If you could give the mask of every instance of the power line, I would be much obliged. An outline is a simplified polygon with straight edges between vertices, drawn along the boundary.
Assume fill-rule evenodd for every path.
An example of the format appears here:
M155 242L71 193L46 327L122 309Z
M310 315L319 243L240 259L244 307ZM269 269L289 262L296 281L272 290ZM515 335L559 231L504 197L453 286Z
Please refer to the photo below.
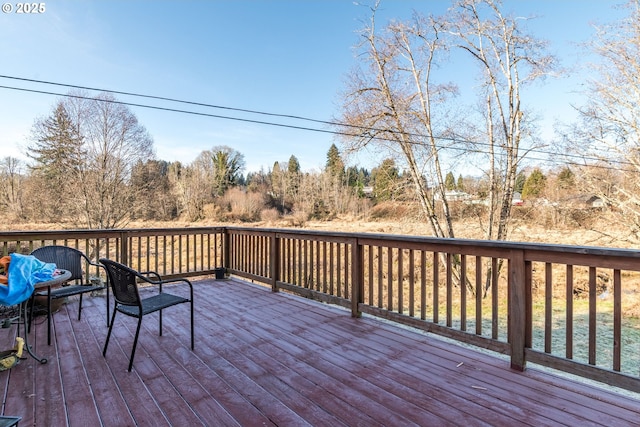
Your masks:
M53 92L33 89L29 89L0 85L0 88L40 94L52 95L71 98L104 102L129 106L145 108L164 111L181 113L207 117L238 121L257 124L275 126L301 130L354 136L349 134L340 132L320 129L270 122L256 120L236 117L219 115L208 113L184 110L173 108L150 105L134 103L112 99L98 99L81 95L67 94Z
M153 95L105 89L4 75L0 75L0 78L22 81L26 82L64 87L75 89L93 91L165 101L203 107L253 114L305 121L339 127L357 129L366 132L375 132L391 134L398 134L398 131L354 125L299 116L223 106ZM152 105L135 103L113 99L100 99L100 101L129 106L228 120L307 131L357 138L369 138L373 140L396 142L393 138L372 135L366 136L362 133L352 133L336 130L321 129L303 126L237 117ZM11 90L88 100L96 100L96 98L70 93L60 93L42 90L0 85L0 88ZM489 143L471 141L459 138L440 136L434 136L435 140L479 146L490 147ZM462 147L449 146L445 147L438 147L438 151L444 149L481 154L487 154L484 150ZM583 160L601 161L600 158L575 155L564 153L562 157ZM558 153L534 148L527 152L553 156ZM546 162L555 162L551 159L528 156L527 160L536 160ZM407 133L410 137L421 139L429 138L427 135ZM585 166L583 164L567 160L561 163L574 166ZM409 141L408 143L413 145L428 146L427 142ZM618 170L619 169L603 165L590 165L601 168ZM617 163L633 166L630 162L621 161Z
M321 129L308 127L243 118L200 112L159 106L135 103L113 99L97 99L97 101L134 107L146 108L163 111L180 113L242 122L256 124L323 133L352 137L362 137L362 135L334 130ZM41 90L0 85L0 89L6 89L41 94L96 101L96 98L81 95L66 93L68 94ZM481 150L450 146L448 147L440 147L440 149L446 148L451 150L468 152L485 153ZM394 139L377 136L372 136L371 139L394 142ZM450 138L441 138L437 137L434 139L443 139L454 142L469 142ZM414 145L420 145L424 146L427 144L413 141L415 142L409 142ZM394 131L388 131L388 133L398 133ZM121 93L119 92L114 92L104 91L110 93Z
M191 101L182 100L178 99L159 96L142 94L113 90L96 88L84 86L38 80L12 76L0 75L0 78L10 79L34 83L66 87L76 89L111 93L114 94L152 99L172 102L205 107L239 112L285 118L314 122L324 124L333 125L337 124L332 122L293 115L273 113L254 110L230 107Z

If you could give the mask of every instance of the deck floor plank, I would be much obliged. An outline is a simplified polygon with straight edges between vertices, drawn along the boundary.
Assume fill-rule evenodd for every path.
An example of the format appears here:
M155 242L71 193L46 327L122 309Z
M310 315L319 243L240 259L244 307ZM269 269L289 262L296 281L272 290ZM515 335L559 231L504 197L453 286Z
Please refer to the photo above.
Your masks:
M52 405L73 425L99 425L100 421L92 390L84 368L90 364L85 362L82 357L82 352L77 341L77 336L73 330L72 326L75 322L81 327L90 327L84 319L77 321L77 312L67 309L70 305L77 309L77 304L70 304L62 307L55 315L55 321L52 326L52 345L47 345L46 328L42 328L44 334L38 336L38 349L49 357L48 363L42 366L36 363L38 375L37 385L47 392L40 400L46 399ZM57 383L53 375L59 375L61 388L50 387ZM52 425L63 425L54 422ZM52 369L55 365L56 369Z
M90 384L98 415L105 425L134 425L135 423L122 393L116 391L120 389L107 363L103 363L104 359L102 355L102 347L107 328L91 326L99 323L101 317L99 312L92 310L85 310L89 298L85 298L83 302L83 325L78 322L70 322L79 347L83 349L82 358L88 383Z
M318 374L316 381L323 383L326 387L333 388L334 383L348 385L347 389L341 388L333 391L341 394L341 398L380 421L385 425L404 425L423 422L427 416L433 421L444 421L439 415L443 411L457 411L450 406L443 404L438 405L434 402L429 411L420 408L413 402L387 390L387 386L394 387L393 383L385 382L379 387L371 383L368 378L355 375L348 368L354 370L359 369L357 365L350 366L344 350L339 348L337 344L329 341L315 342L313 335L320 332L315 332L306 338L297 326L308 321L306 318L309 313L300 311L291 313L287 318L279 317L279 322L273 321L272 326L275 330L269 330L269 334L280 332L281 336L273 342L282 349L282 344L289 337L295 337L295 344L287 349L292 352L290 363L301 361L301 371L310 376L308 366L313 367ZM366 356L375 353L365 349L361 360L363 364L377 362ZM456 417L463 420L466 415L458 412ZM232 307L230 312L223 317L229 317L236 309ZM273 353L272 357L282 357L282 353ZM394 411L398 406L403 406L403 411ZM403 418L398 418L398 413L404 414ZM287 330L289 325L293 325L292 330ZM354 399L356 391L360 393ZM336 314L344 315L343 311ZM477 419L477 415L470 418ZM421 400L416 395L416 400ZM266 336L265 341L270 337Z
M327 357L332 357L332 353L336 351L343 356L343 366L349 368L359 377L365 378L382 388L386 388L394 395L398 396L402 401L411 402L419 406L428 402L429 409L440 415L449 413L448 417L455 417L461 420L483 417L490 418L499 418L499 414L494 414L495 408L487 409L477 402L482 392L478 392L467 386L466 388L475 393L470 393L463 390L459 396L442 393L426 382L416 380L413 365L403 361L413 353L409 347L400 352L394 350L385 357L379 357L387 352L388 348L377 345L372 346L368 338L357 338L367 332L361 328L363 322L357 321L348 326L353 326L346 336L340 336L334 333L336 329L331 328L331 333L321 330L308 334L315 347L304 350L310 353L320 353L327 352ZM504 422L516 422L513 418L514 406L508 405L504 412ZM396 369L404 363L411 372L403 377L402 371ZM425 375L446 375L449 371L434 372L430 369ZM527 414L526 419L540 425L540 420L536 421L532 414ZM326 351L323 347L329 347L331 351Z
M379 426L394 425L545 426L570 425L633 426L640 417L640 400L582 382L577 382L542 370L530 369L522 373L510 370L508 360L366 316L354 320L347 311L234 279L222 281L194 280L196 295L196 351L190 351L188 304L170 308L165 312L163 336L158 336L157 313L144 318L132 373L127 371L136 320L118 315L106 358L101 355L107 332L104 298L84 296L82 321L77 320L77 300L73 299L54 316L55 339L51 346L46 346L46 321L38 319L30 337L36 353L50 358L43 366L28 357L12 370L0 372L0 387L4 387L3 414L23 416L20 425L117 426L175 425L232 426ZM14 327L0 331L0 348L13 346Z

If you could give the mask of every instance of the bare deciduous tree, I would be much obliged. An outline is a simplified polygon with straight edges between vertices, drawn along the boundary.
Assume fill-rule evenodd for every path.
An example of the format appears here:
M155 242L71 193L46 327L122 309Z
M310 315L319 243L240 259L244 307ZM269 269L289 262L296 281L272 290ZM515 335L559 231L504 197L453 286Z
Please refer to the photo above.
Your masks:
M62 180L60 187L63 191L59 198L55 198L57 204L65 210L66 219L78 226L90 228L111 228L122 225L127 221L139 189L131 185L131 171L135 164L153 157L153 140L131 111L109 94L101 94L93 98L85 93L74 93L58 103L50 118L39 121L34 125L34 146L44 149L35 159L38 165L46 171L53 171L57 180ZM53 154L56 163L47 163ZM47 126L51 122L57 126ZM59 129L65 130L60 134Z
M619 22L599 28L591 47L600 60L589 67L597 72L596 76L587 83L586 93L588 101L578 108L579 121L566 130L563 136L571 154L580 156L583 161L583 166L576 175L577 184L586 192L596 195L614 208L613 213L619 216L620 222L629 228L631 241L640 241L640 182L637 177L640 172L640 2L633 0L627 4L629 15ZM576 162L576 157L570 157L569 161Z
M382 30L376 30L375 19L378 2L372 10L371 22L364 28L361 49L362 66L350 77L343 105L341 133L348 134L344 141L353 150L368 145L375 145L389 151L409 174L417 198L434 235L438 237L456 237L451 213L445 194L447 184L442 165L464 155L470 158L483 157L484 170L489 180L487 216L483 220L486 238L502 240L508 237L512 198L519 164L522 157L521 145L531 132L521 97L521 87L544 76L552 67L554 59L544 53L545 43L523 33L516 18L503 16L499 0L462 0L455 3L448 15L441 17L415 15L409 23L393 22ZM482 124L471 122L467 112L460 114L452 102L457 92L456 86L436 74L436 66L444 63L449 52L466 53L479 67L481 86L479 95L483 100ZM476 146L468 147L460 140L470 140L473 133ZM440 201L442 209L436 210L436 200Z
M344 99L341 121L345 126L340 131L349 136L344 140L350 149L357 150L369 145L376 145L389 152L392 158L401 159L409 174L417 198L434 235L438 237L455 237L447 200L444 196L444 178L441 166L441 141L438 136L447 134L446 102L457 91L453 85L434 83L433 68L439 57L446 52L447 46L442 38L443 24L432 17L423 17L416 15L412 21L407 23L393 22L381 32L377 31L375 18L378 2L373 8L370 22L362 31L363 40L360 47L363 64L350 77ZM443 220L436 215L434 192L440 194L445 214Z
M489 181L488 204L489 208L484 235L487 239L504 240L508 238L512 201L519 166L523 157L522 144L532 133L532 124L521 97L523 87L536 81L549 74L554 66L555 59L546 53L546 42L525 33L518 22L524 19L507 16L502 13L500 0L460 0L454 5L449 22L449 28L454 37L451 43L467 52L479 66L482 85L480 95L485 101L486 132L481 135L476 152L486 152L488 166L485 170Z
M0 161L0 180L3 184L0 188L0 210L6 218L13 219L21 218L24 216L23 207L23 189L24 175L22 162L16 158L10 157L6 157Z

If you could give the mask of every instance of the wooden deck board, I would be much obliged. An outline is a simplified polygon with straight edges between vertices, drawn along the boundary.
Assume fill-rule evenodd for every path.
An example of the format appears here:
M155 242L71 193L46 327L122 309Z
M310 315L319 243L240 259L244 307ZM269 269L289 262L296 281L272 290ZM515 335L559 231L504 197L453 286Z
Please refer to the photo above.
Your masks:
M46 321L38 318L30 337L36 353L50 358L43 366L28 357L10 371L0 372L0 387L4 387L3 414L23 416L21 425L118 426L148 425L259 426L314 426L465 425L474 426L637 425L640 418L640 400L533 369L521 373L509 369L509 361L371 318L352 319L348 311L234 280L221 281L205 280L196 281L196 350L189 349L188 306L183 304L165 311L163 336L158 336L157 314L144 318L132 372L126 372L136 324L135 319L118 315L106 358L101 355L106 334L104 298L85 297L82 320L77 321L77 299L54 315L55 339L51 346L46 345ZM12 347L16 329L0 330L0 345Z

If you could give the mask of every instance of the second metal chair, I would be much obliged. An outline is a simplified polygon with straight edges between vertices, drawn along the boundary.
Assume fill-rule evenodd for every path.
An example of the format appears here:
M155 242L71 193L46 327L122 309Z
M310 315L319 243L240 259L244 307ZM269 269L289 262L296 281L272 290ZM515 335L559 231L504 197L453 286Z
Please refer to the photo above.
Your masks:
M193 288L191 282L186 279L173 279L163 280L157 272L139 272L125 265L106 259L100 259L101 263L106 267L113 293L115 305L103 351L103 356L105 356L114 324L116 313L119 312L127 316L134 317L138 319L128 370L131 371L137 344L143 316L154 312L159 311L159 335L162 336L162 310L175 305L190 302L191 350L194 350L194 322L193 299ZM189 288L189 298L163 292L163 284L181 282L188 284ZM143 282L159 286L159 293L145 298L141 298L137 282ZM154 276L155 280L149 277Z

